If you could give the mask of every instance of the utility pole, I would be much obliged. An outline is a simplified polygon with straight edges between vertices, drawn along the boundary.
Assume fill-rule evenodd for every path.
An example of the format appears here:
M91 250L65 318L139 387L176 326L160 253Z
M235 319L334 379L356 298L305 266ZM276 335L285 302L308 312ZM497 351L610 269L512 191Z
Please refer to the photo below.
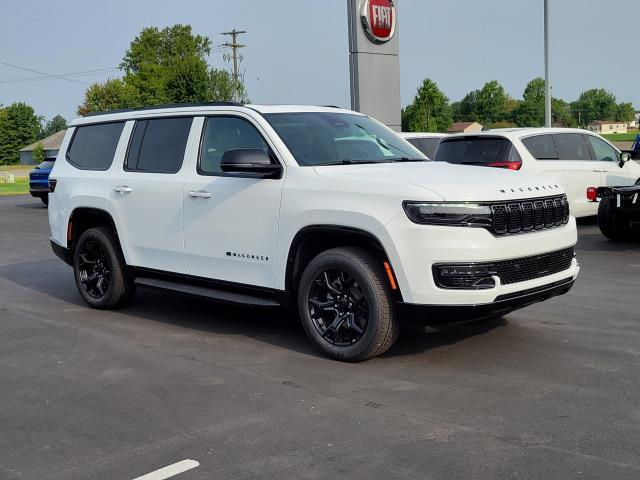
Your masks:
M549 0L544 0L544 46L545 68L545 126L548 128L552 126L551 94L549 59Z
M234 100L238 101L238 96L239 88L241 84L238 69L238 49L246 47L246 45L237 43L238 35L248 33L245 31L239 31L234 28L231 32L223 32L222 35L231 36L232 40L231 43L225 43L221 45L224 47L228 47L232 49L233 68L234 90Z

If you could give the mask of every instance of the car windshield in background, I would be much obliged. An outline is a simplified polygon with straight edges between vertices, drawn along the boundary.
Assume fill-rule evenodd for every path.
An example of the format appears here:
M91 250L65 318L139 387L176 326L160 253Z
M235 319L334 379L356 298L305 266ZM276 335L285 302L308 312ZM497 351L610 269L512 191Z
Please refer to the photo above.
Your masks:
M324 112L300 112L296 113L280 113L264 114L267 120L281 138L300 166L313 166L358 163L375 163L401 161L426 161L427 159L419 150L369 117L351 114Z
M54 162L56 162L52 159L53 160L45 160L36 167L34 168L38 169L47 170L45 169L50 169L54 166Z
M463 137L454 139L444 140L440 142L434 160L457 164L480 165L485 165L497 162L503 162L507 160L512 145L510 141L504 138L490 137Z

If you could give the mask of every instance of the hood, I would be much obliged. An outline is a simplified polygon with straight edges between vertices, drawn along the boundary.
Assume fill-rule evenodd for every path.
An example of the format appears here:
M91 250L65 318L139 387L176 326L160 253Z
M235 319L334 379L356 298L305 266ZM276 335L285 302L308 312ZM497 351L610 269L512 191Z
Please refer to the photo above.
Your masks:
M408 162L406 163L385 163L356 165L319 166L314 168L319 175L362 182L393 182L422 187L440 196L446 201L490 201L513 200L558 195L565 193L563 186L555 181L535 175L505 169L451 164L443 162Z

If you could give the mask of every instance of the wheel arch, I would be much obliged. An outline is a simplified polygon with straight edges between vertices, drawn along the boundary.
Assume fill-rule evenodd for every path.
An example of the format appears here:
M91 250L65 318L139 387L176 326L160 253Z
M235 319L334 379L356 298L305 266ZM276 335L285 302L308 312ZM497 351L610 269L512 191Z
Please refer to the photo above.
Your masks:
M401 289L397 285L397 277L389 256L383 244L377 236L368 231L359 228L326 224L305 226L297 232L290 245L287 256L285 276L285 290L291 292L297 291L298 282L306 264L314 257L321 252L333 248L344 246L358 246L363 247L370 251L380 259L381 263L388 262L391 269L391 275L397 287L393 292L398 301L402 301Z
M102 209L90 207L79 207L74 209L69 217L67 229L67 244L70 251L73 251L78 240L81 234L88 229L101 226L109 228L112 232L115 240L121 252L127 261L126 253L122 247L115 223L110 213Z

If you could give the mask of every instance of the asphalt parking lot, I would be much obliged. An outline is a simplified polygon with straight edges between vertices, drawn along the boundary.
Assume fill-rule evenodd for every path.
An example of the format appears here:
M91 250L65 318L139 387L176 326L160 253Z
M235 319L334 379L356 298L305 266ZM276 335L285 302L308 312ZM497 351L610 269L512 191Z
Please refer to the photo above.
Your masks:
M513 313L499 320L429 332L405 331L395 346L382 357L356 366L329 361L315 353L294 318L281 312L226 307L203 300L140 290L133 305L117 312L99 312L88 309L77 294L71 269L55 257L49 248L47 212L39 200L28 197L0 197L0 479L132 479L188 458L200 465L179 475L179 479L324 478L481 479L491 478L640 479L640 245L617 245L605 240L593 224L581 225L578 252L582 272L571 293Z

